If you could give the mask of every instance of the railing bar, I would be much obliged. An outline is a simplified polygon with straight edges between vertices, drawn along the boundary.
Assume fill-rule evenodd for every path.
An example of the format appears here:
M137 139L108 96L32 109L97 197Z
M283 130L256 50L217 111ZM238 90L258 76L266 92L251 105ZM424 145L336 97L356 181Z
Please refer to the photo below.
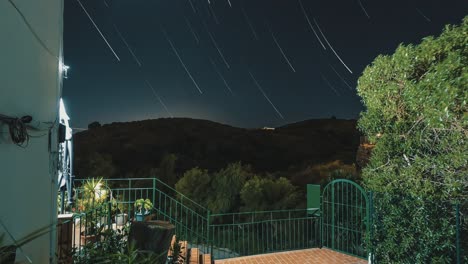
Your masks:
M303 242L303 248L307 248L309 247L308 242L307 233L306 229L307 231L308 222L307 224L308 220L306 220L302 222L302 226L303 236L302 240Z
M169 207L169 215L171 219L172 217L172 207L173 199L169 199L170 202Z
M354 193L353 197L354 199L353 208L351 216L352 221L353 237L352 242L353 240L353 245L356 246L358 241L357 242L358 234L358 223L357 225L358 217L358 212L356 208L358 203L358 192L357 188L353 188L353 193ZM353 252L357 252L357 249L353 249Z
M254 211L246 212L230 213L226 213L212 214L213 217L218 216L238 215L252 214L253 213L258 214L273 213L277 213L294 212L303 211L307 211L307 209L282 209L284 210L279 210L261 211Z
M207 209L179 192L165 183L158 179L153 177L154 178L142 178L122 179L112 179L106 180L107 182L116 181L127 181L128 183L129 188L131 188L132 179L134 181L145 181L147 182L152 181L156 181L162 185L166 187L170 190L177 194L181 195L183 198L188 200L192 203L198 207L203 210L207 210ZM78 182L82 184L82 183L86 181L88 179L74 179L74 182Z
M299 231L299 228L296 229L296 224L297 226L299 222L297 221L299 220L293 220L294 224L294 247L297 248L301 246L298 246L298 244L299 240L298 242L299 234L296 232Z
M311 246L309 244L309 224L307 220L306 219L305 224L306 233L305 231L306 236L305 234L306 243L306 247L307 247Z
M261 243L261 239L260 241L261 237L259 233L260 229L259 227L258 229L258 224L256 229L257 231L257 252L260 253L261 251L261 247L260 249ZM262 225L261 223L260 225Z
M231 234L230 236L231 232L229 229L228 236L228 244L227 242L228 246L227 248L230 250L232 249L231 240L232 242L231 238ZM228 227L227 225L226 229Z

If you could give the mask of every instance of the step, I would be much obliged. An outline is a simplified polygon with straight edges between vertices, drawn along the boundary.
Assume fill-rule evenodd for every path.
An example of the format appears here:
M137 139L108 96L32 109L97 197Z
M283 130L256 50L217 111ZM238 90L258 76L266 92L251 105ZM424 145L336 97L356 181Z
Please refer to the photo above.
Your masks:
M198 248L194 248L190 249L190 257L189 264L199 264L200 258L200 252Z
M171 238L170 248L169 248L167 257L170 258L175 256L173 256L174 252L174 248L176 244L176 235L173 235L172 240Z
M211 255L209 254L203 254L202 256L202 260L201 264L212 264Z
M188 255L188 242L186 241L181 241L179 242L180 246L180 258L182 258L182 262L185 263L187 263Z
M176 245L177 240L175 235L173 235L171 242L171 246L168 251L168 256L166 256L170 259L174 259L175 257L178 262L176 263L187 263L188 253L188 242L186 241L179 241L179 252L177 256L174 256L175 252L174 253L174 249Z

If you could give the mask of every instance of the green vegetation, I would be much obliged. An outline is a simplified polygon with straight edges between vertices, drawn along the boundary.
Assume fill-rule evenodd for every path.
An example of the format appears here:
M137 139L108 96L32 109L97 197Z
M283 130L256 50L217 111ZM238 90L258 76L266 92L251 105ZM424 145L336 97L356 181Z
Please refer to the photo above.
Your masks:
M251 167L243 165L239 162L230 164L225 168L211 174L206 170L195 168L186 172L176 185L176 190L198 203L207 205L212 212L219 213L246 211L256 211L292 208L296 208L304 194L302 193L285 178L281 177L277 179L270 176L260 177L252 172Z
M307 184L314 183L318 184L319 183L323 186L335 179L347 179L359 182L360 180L360 175L354 164L344 164L341 160L337 160L326 163L309 166L302 170L296 173L291 177L291 181L297 186L304 186Z
M129 231L127 226L126 228L116 230L112 229L100 230L97 236L96 242L84 244L80 250L75 249L72 253L73 263L82 264L106 263L125 264L158 264L167 263L166 261L167 251L159 255L151 252L144 252L137 250L134 244L128 243L128 239Z
M467 139L468 111L467 107L468 95L468 17L458 26L447 26L439 38L427 37L418 45L400 45L392 56L378 56L371 66L367 67L358 81L358 91L366 108L358 124L359 128L375 145L369 164L363 171L363 182L366 188L375 192L375 219L373 244L376 257L383 263L450 263L455 261L454 245L455 237L454 203L466 202L468 186L468 173L467 168L468 156ZM466 235L466 221L463 228Z
M83 212L87 212L92 210L98 207L101 207L104 201L106 201L109 195L109 191L102 178L94 178L86 180L82 187L82 192L78 194L77 204L79 211Z
M303 198L297 188L290 183L288 179L282 177L278 179L264 178L256 176L244 183L244 185L241 190L240 195L243 206L242 211L257 211L276 210L296 208L301 198Z
M139 199L134 202L135 210L135 211L139 213L139 214L143 214L143 209L145 209L144 215L145 213L145 215L149 214L153 207L151 200L147 199Z

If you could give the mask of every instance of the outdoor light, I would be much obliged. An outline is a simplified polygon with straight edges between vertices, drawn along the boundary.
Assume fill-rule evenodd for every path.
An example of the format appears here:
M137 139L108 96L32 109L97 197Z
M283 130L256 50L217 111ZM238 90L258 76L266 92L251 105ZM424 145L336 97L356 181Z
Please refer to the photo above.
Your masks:
M70 67L66 65L62 62L60 64L60 68L59 68L61 73L62 73L64 78L67 79L68 77L68 71L70 68Z

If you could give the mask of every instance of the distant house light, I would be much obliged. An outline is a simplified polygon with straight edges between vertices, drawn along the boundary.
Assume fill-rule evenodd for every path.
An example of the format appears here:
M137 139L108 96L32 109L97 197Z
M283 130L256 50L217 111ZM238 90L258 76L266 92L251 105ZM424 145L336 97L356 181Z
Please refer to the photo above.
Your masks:
M275 128L269 127L264 127L261 129L265 130L269 130L270 131L275 130Z

